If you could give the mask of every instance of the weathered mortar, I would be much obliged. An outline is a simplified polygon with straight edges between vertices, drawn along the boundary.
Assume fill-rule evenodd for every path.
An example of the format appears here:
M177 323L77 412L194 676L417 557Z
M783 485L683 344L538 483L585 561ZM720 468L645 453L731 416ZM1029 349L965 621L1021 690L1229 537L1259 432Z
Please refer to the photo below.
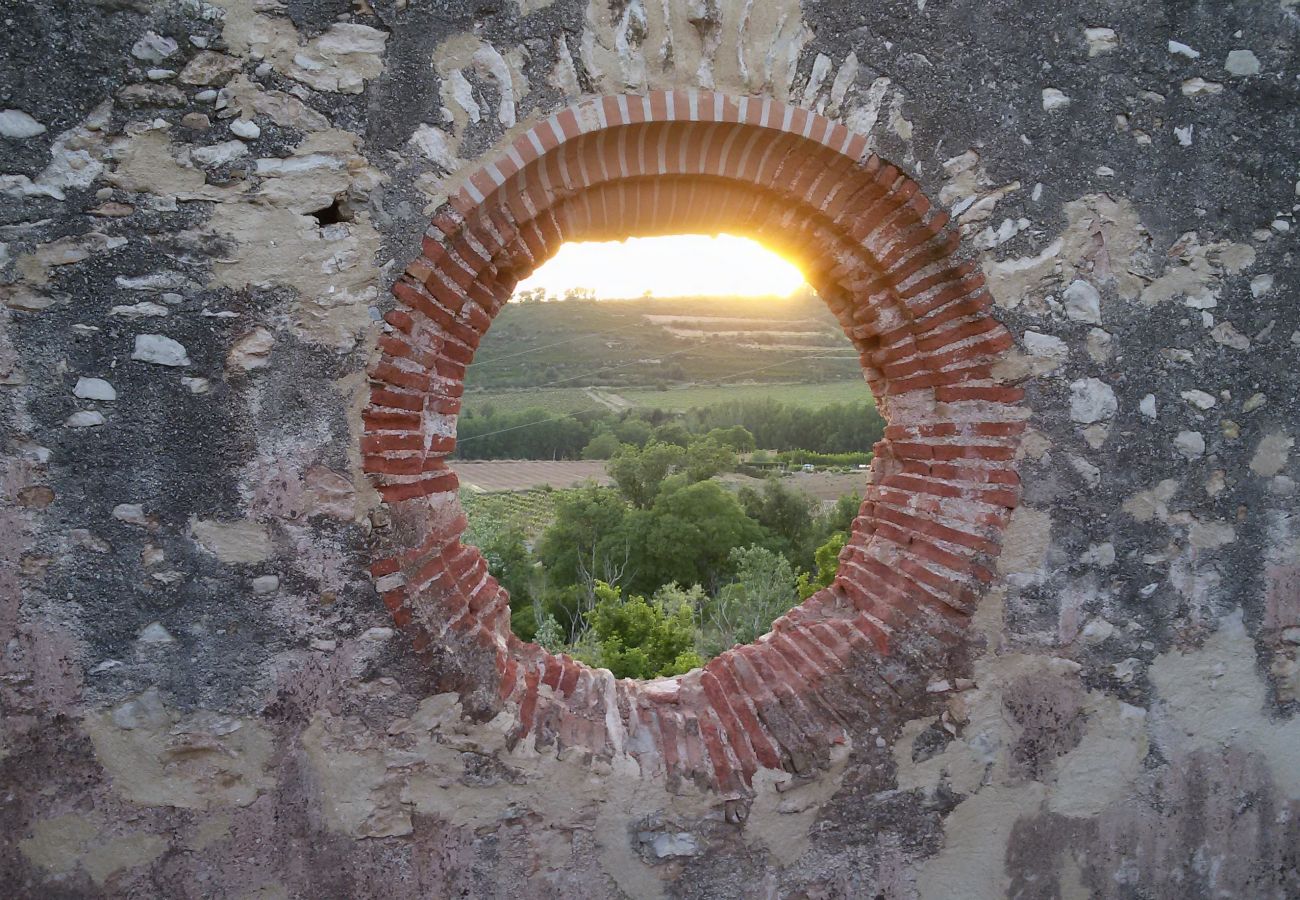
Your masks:
M5 438L0 540L1 882L10 896L1006 896L1292 896L1299 892L1295 716L1300 697L1300 538L1295 529L1298 310L1294 213L1300 194L1297 16L1292 4L1046 8L1038 3L643 2L190 2L36 3L6 8L0 87L0 121L0 382ZM384 608L365 570L373 537L400 530L360 472L365 377L393 278L416 255L427 220L487 153L576 99L673 87L786 100L848 124L955 216L1017 343L996 374L1026 388L1031 430L1021 445L1022 495L956 677L934 688L895 735L848 693L835 697L850 737L809 780L763 769L739 824L731 798L642 776L629 755L600 758L510 736L517 709L465 708L437 685L481 672L479 658L454 641L417 656ZM74 395L81 377L111 383L111 400ZM351 220L323 227L310 214L340 200Z

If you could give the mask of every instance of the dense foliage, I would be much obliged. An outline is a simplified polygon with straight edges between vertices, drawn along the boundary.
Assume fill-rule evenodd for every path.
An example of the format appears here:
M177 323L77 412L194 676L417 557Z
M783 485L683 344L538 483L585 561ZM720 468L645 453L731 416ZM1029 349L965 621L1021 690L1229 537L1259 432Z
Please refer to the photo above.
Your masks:
M673 603L665 596L657 594L648 602L643 596L623 597L619 588L599 582L596 586L597 601L590 615L593 638L598 651L591 661L612 671L616 677L646 678L683 673L702 664L702 659L694 650L694 608L688 603Z
M571 415L558 415L540 406L509 411L487 404L475 410L466 410L459 418L457 456L466 459L608 459L625 443L644 448L651 440L686 448L700 437L711 437L714 443L742 453L759 447L769 450L803 453L797 462L848 465L862 457L854 455L835 462L829 454L862 454L883 436L884 423L872 402L836 403L815 409L772 400L754 399L717 404L678 414L648 407L625 412L589 411Z
M839 403L813 408L771 400L753 399L719 404L691 411L685 419L692 433L707 433L710 429L740 426L752 434L757 447L781 451L792 450L808 450L820 453L844 453L866 451L883 436L884 422L873 404L865 401L856 403Z
M758 489L728 490L712 477L735 467L738 458L733 446L749 446L743 434L711 432L680 445L660 439L678 436L668 433L652 434L642 447L620 443L608 467L617 487L593 486L550 493L553 517L535 538L513 522L472 514L468 538L483 550L493 574L511 594L512 627L522 637L607 668L621 677L655 677L683 672L736 643L752 641L801 598L828 584L859 504L857 496L844 497L825 513L815 514L811 501L772 477Z

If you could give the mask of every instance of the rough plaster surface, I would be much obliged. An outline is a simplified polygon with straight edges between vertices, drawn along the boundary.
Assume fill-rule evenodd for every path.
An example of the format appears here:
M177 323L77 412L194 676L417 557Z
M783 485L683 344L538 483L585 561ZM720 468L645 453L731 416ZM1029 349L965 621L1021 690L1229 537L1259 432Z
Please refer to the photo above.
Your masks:
M990 3L594 0L61 3L42 1L6 8L0 84L0 882L11 897L750 897L1287 897L1299 894L1300 533L1296 530L1297 314L1297 23L1294 5ZM370 532L394 527L358 469L365 374L390 280L416 252L430 213L464 184L474 161L574 98L693 86L793 102L849 124L954 216L1019 347L995 374L1027 388L1031 430L1021 446L1023 497L972 632L970 662L896 733L873 731L869 714L843 699L853 735L811 779L762 770L744 801L644 777L629 756L594 760L508 739L511 710L476 716L437 686L456 650L419 658L394 628L365 571Z

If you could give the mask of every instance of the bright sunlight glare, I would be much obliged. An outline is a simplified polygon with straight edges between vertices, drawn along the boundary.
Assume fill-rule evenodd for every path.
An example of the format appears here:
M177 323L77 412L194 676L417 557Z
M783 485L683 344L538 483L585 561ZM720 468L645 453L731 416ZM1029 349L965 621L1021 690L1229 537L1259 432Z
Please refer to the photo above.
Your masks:
M648 292L657 297L714 296L787 297L806 282L798 267L755 241L724 234L713 236L692 234L628 239L620 242L565 243L553 257L517 286L516 293L538 289L558 298L570 289L589 289L599 299L637 298Z

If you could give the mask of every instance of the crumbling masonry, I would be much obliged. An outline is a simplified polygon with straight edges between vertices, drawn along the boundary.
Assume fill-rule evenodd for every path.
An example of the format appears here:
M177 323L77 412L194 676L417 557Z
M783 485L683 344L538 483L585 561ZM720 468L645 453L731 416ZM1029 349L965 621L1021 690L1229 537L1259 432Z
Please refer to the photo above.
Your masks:
M0 63L0 473L0 884L15 897L1289 897L1300 893L1300 548L1293 445L1300 421L1295 211L1300 208L1300 13L1289 0L1233 8L996 3L662 0L45 2L4 9L8 45ZM624 682L511 636L507 598L463 533L451 452L465 367L516 283L566 241L692 231L745 233L796 257L842 324L889 424L838 577L756 641L672 681Z

